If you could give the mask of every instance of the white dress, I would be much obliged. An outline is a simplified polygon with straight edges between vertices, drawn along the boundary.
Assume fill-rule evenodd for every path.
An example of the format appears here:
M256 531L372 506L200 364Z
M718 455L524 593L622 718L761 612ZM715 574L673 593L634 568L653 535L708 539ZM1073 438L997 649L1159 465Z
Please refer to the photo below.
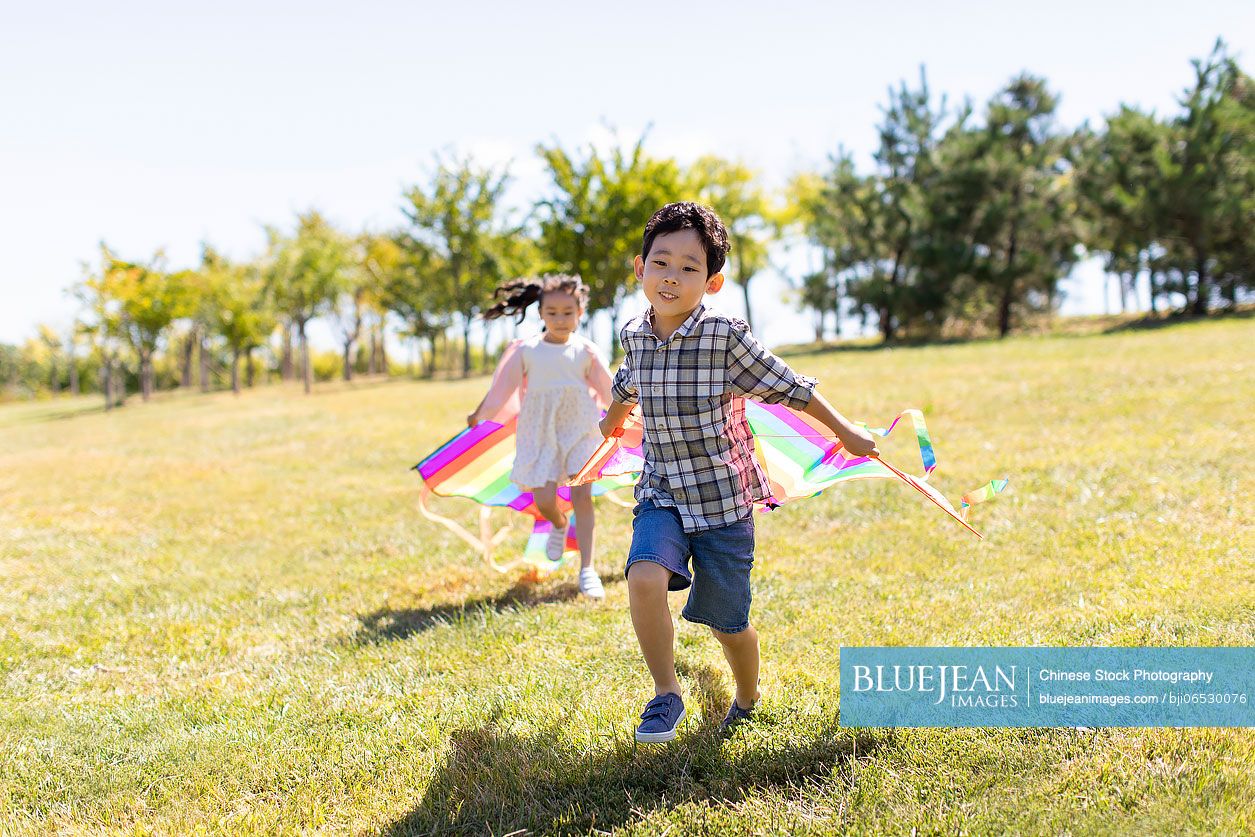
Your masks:
M540 335L517 342L502 360L489 395L485 399L485 413L491 415L517 387L524 389L516 429L516 452L510 481L525 489L536 488L550 482L563 483L586 463L603 440L598 427L601 414L598 401L609 404L611 379L601 354L591 342L573 333L564 344L549 343Z

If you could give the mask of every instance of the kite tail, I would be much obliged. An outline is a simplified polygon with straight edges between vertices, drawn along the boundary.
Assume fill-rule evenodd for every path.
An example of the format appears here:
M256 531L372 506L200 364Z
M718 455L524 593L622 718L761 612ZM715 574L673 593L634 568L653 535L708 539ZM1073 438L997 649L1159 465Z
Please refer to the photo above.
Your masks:
M993 499L998 494L1005 490L1009 483L1009 479L995 479L977 489L962 495L960 514L965 521L969 510L974 505Z
M481 507L479 515L480 533L478 537L470 532L456 521L433 512L428 505L428 500L433 493L428 485L424 482L418 502L420 513L429 520L442 525L477 551L488 566L500 573L508 573L525 562L521 559L505 565L498 564L492 557L493 550L511 533L510 527L505 527L494 533L491 528L490 519L491 509L486 506Z

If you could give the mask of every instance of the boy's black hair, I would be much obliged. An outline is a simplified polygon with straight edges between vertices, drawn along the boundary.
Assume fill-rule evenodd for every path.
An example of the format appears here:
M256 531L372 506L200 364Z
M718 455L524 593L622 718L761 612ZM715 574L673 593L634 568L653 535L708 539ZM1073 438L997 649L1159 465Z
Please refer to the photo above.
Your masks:
M645 226L642 245L642 258L647 258L656 236L686 229L696 230L705 251L708 276L713 276L723 268L730 246L726 227L716 214L709 208L693 202L671 202L654 213Z

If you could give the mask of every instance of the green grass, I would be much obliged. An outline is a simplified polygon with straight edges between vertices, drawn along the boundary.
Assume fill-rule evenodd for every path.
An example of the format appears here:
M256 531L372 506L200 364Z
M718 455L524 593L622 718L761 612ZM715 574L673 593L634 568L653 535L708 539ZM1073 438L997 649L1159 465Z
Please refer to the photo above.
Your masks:
M732 693L717 643L687 622L678 629L678 652L692 716L675 745L634 747L630 733L649 686L629 622L620 568L630 537L627 511L601 503L599 563L609 595L602 607L575 598L572 571L533 587L488 570L456 539L417 516L414 462L458 428L487 381L328 386L309 398L283 386L247 394L176 397L103 415L64 401L0 408L0 832L288 833L305 830L367 834L466 832L871 833L1251 833L1255 780L1255 732L1226 729L851 730L837 726L840 645L1255 645L1255 547L1250 409L1255 402L1255 322L1243 318L1110 334L798 355L794 360L846 414L881 423L907 405L926 410L941 463L933 481L952 497L996 475L1012 478L1010 491L974 515L988 539L980 544L901 486L861 482L759 518L754 618L764 640L762 720L722 743L713 731ZM471 504L447 499L439 507L470 522ZM886 447L903 463L914 453L907 437Z

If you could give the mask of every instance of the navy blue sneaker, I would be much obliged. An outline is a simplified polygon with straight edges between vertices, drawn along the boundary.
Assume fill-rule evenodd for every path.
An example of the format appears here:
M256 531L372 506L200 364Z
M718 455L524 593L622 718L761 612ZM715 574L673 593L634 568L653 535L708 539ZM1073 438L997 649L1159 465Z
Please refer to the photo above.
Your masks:
M734 697L729 710L725 718L720 724L719 731L725 734L729 733L733 727L751 720L754 706L747 709L740 707Z
M667 742L677 738L677 727L685 716L684 703L678 694L668 693L654 697L648 702L641 716L642 721L636 730L635 737L637 742Z

